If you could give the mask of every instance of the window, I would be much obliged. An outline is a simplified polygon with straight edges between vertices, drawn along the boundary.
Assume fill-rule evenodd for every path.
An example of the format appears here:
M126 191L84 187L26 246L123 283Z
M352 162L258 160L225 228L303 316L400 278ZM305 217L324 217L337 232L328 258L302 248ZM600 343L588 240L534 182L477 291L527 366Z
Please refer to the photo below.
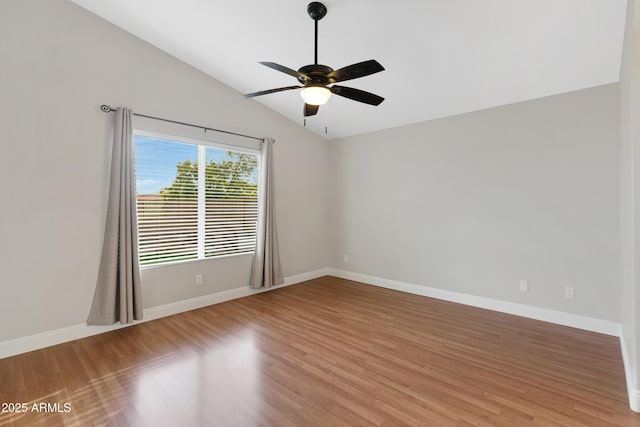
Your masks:
M258 198L258 150L210 146L209 142L189 140L173 137L161 137L136 131L134 136L137 195L139 258L141 267L179 261L201 259L252 252L255 248Z

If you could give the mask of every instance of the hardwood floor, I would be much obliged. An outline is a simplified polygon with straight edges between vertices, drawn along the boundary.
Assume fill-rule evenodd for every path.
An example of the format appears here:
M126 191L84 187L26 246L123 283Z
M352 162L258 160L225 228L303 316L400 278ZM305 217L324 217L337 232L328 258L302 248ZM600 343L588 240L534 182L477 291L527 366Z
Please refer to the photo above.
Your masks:
M517 426L640 426L640 416L629 410L618 338L369 286L332 277L323 278L37 351L0 360L0 403L26 403L27 413L0 413L0 426L36 425L191 426L396 426L459 426L482 425ZM48 403L61 412L32 412L33 404Z

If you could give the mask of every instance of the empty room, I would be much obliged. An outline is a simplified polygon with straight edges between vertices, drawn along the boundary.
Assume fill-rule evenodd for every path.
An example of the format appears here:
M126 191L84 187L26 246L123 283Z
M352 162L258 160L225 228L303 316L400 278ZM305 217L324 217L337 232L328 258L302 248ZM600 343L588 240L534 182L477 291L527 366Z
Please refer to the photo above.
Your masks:
M640 426L640 173L640 0L325 0L321 2L237 0L1 0L0 5L0 156L3 204L0 221L0 426Z

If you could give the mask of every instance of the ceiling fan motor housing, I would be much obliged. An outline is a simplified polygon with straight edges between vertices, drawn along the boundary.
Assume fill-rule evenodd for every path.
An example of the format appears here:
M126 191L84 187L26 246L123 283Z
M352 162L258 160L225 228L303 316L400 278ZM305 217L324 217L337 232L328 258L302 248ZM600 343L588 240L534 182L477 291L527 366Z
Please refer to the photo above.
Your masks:
M303 74L311 77L311 81L306 80L298 76L298 79L302 84L311 85L324 85L334 83L333 79L327 78L327 75L334 71L331 67L324 65L316 64L312 64L301 67L298 71Z

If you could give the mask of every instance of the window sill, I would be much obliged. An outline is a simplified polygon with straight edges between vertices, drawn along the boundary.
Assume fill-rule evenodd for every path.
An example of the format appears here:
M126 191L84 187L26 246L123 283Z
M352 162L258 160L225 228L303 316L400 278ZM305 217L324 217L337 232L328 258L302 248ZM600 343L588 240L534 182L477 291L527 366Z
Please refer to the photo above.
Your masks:
M255 252L243 252L245 253L232 254L194 260L187 260L168 262L160 264L141 266L139 270L149 270L153 269L164 268L181 265L189 264L193 263L193 264L205 262L212 262L219 261L231 258L239 257L254 256Z

